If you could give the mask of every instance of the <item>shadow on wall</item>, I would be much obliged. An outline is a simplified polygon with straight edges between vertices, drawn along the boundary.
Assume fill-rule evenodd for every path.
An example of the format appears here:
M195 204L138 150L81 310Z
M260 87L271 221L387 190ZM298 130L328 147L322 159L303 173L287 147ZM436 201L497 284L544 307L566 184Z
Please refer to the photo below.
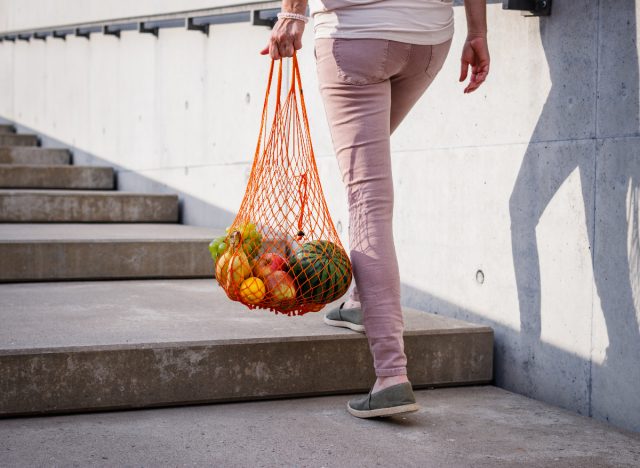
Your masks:
M494 327L496 344L494 365L496 385L640 432L640 228L639 224L640 206L639 82L635 0L592 1L555 0L552 17L540 19L540 34L552 85L527 149L509 200L512 251L519 306L520 330L514 329L489 319L479 311L469 310L406 284L402 285L403 304ZM591 308L572 312L592 336L565 335L566 350L542 339L541 288L541 270L536 228L545 210L567 178L577 170L580 176L593 273L594 291L576 291L577 296L592 296ZM576 348L574 341L583 343L592 352L590 357L567 351ZM599 326L603 315L606 330ZM567 245L577 241L569 237Z
M629 259L638 258L638 225L631 213L637 214L640 183L640 151L628 142L608 141L614 138L638 136L638 63L636 37L636 8L634 0L618 0L590 8L584 4L569 8L566 1L554 3L556 21L540 20L540 34L549 69L552 86L524 157L510 200L512 248L519 302L522 361L524 381L512 382L505 376L506 385L526 389L533 396L537 395L545 377L552 374L542 367L559 363L566 368L566 359L575 360L575 356L559 356L558 351L541 343L541 273L536 228L545 209L567 177L578 168L580 175L595 285L593 310L584 313L598 313L597 302L599 298L605 321L609 345L602 368L591 368L592 363L584 364L588 388L587 414L620 424L624 421L640 431L639 372L640 339L632 288L640 279L630 266ZM596 112L593 116L583 115L567 94L567 89L582 81L575 75L583 69L577 62L593 50L593 29L586 35L575 34L563 23L568 20L595 23L600 32L597 68L599 89L590 96L592 87L584 87L583 98L587 103L596 98ZM535 142L552 140L559 128L593 141L593 153L583 152L578 145L567 151L550 151ZM589 135L581 135L581 126L590 127ZM598 330L592 330L592 343ZM607 87L614 87L615 91L607 93ZM621 127L611 124L623 120ZM636 411L635 417L627 412Z
M456 317L460 319L489 326L494 330L495 341L494 376L505 371L500 365L499 357L511 352L510 348L520 340L520 331L499 322L489 319L480 312L470 310L407 284L403 283L402 288L403 300L408 303L423 304L429 304L430 311L436 311L439 315ZM569 351L564 350L548 343L540 343L540 352L559 360L573 365L587 367L592 366L588 360L577 356ZM606 361L603 365L593 364L594 372L606 372L609 365ZM628 422L618 424L632 430L640 430L636 420L635 426ZM636 415L630 414L631 419Z

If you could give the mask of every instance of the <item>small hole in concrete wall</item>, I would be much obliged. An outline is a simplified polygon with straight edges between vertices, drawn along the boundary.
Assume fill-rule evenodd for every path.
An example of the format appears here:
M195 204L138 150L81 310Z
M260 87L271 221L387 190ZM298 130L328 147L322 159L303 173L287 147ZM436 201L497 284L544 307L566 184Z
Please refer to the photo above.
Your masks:
M251 97L250 93L247 92L245 96L245 101L248 105L250 103Z
M189 108L189 102L187 101L185 101L185 110L188 110Z
M483 284L485 279L485 276L482 270L477 270L476 275L476 280L479 284Z

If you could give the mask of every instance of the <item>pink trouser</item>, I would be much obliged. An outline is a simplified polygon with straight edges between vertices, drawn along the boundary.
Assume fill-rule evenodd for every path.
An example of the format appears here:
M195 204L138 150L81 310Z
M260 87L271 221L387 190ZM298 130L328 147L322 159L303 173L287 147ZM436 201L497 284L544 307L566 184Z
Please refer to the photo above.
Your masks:
M350 298L361 303L366 334L374 361L376 376L406 375L407 360L404 351L403 332L404 326L400 303L400 281L392 228L393 206L393 187L390 154L390 136L431 83L443 65L452 41L436 45L419 45L383 39L316 38L315 53L320 92L323 100L332 140L347 193L349 210L349 233L350 253L356 286L352 289Z

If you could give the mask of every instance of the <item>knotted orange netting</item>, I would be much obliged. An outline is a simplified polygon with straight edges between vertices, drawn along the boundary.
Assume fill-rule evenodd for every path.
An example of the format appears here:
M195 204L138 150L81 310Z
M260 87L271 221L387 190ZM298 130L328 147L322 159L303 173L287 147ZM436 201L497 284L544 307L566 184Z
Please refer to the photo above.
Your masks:
M268 106L275 61L271 62L257 146L247 188L237 216L223 237L214 240L209 246L215 262L217 280L231 299L241 302L251 308L263 308L289 315L297 315L320 310L324 305L341 297L349 287L352 275L350 260L341 243L329 214L320 182L312 146L297 57L293 52L291 84L283 105L281 99L283 59L279 60L277 87L274 115L270 128L266 127Z

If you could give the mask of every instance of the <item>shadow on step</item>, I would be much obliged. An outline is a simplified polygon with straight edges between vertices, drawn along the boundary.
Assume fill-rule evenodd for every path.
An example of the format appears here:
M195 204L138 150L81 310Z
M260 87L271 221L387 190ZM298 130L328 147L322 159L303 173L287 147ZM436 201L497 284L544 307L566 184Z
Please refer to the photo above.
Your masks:
M163 194L177 194L179 198L179 223L199 226L216 227L225 227L231 224L235 217L235 213L215 205L208 201L188 194L181 190L143 175L86 151L69 143L62 141L16 122L0 117L0 124L11 124L15 126L17 133L33 133L39 136L42 148L56 149L60 148L67 149L72 153L72 163L77 165L98 166L109 166L113 168L116 175L116 190Z

